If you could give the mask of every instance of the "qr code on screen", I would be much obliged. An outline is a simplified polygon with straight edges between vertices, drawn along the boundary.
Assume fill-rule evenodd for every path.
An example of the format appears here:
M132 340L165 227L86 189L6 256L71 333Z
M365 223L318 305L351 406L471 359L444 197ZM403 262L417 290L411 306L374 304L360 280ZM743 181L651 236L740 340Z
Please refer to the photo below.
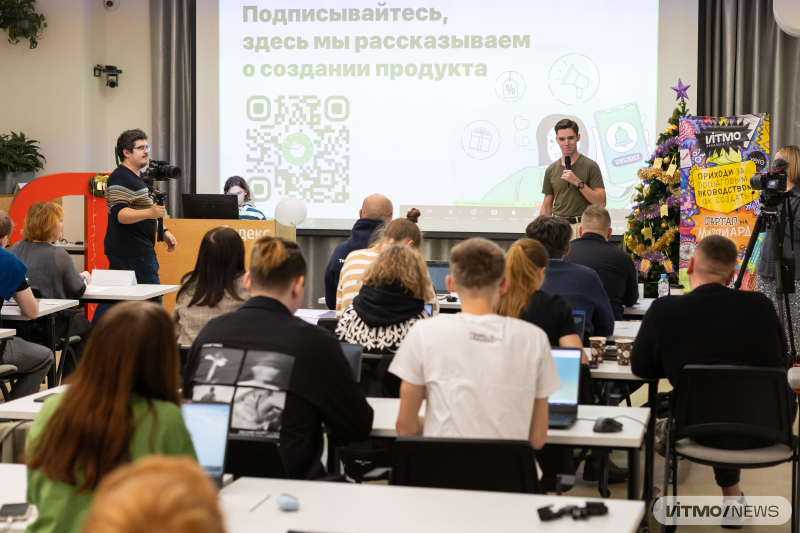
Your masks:
M306 202L323 203L344 203L348 200L350 157L349 152L350 130L345 124L349 116L349 100L342 96L332 96L325 99L315 96L281 96L272 98L264 96L253 96L247 100L247 115L252 124L247 130L246 174L262 177L268 181L271 191L268 195L300 197Z

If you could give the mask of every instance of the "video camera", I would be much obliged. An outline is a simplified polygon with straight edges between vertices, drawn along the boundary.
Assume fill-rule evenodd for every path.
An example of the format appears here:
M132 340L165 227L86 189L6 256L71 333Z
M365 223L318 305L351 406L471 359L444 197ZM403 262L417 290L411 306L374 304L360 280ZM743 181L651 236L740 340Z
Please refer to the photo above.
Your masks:
M166 161L150 160L149 166L142 171L140 175L143 180L149 179L151 181L165 181L179 178L181 175L181 169L177 167L169 165Z
M750 185L753 190L760 190L770 192L782 192L786 191L788 179L787 174L788 164L785 159L780 158L773 163L773 170L755 174L750 179Z

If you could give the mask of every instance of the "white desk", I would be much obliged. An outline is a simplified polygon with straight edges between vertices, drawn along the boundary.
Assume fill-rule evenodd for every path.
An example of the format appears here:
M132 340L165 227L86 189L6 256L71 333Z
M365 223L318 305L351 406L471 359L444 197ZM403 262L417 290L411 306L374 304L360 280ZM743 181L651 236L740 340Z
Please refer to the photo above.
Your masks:
M608 337L609 340L613 340L617 338L628 338L635 339L641 327L641 322L619 321L615 321L614 334Z
M567 517L545 524L540 524L537 509L553 504L555 511L566 505L585 505L586 501L599 501L591 498L584 498L460 490L433 489L364 484L353 484L269 479L241 478L220 492L220 501L227 529L230 533L284 533L290 530L311 532L358 532L379 531L391 533L459 531L463 533L496 531L515 532L546 531L550 533L624 533L636 531L644 515L644 503L624 500L603 500L610 512L605 516L576 521ZM289 493L299 500L299 510L295 512L281 512L275 500L281 493ZM267 495L271 496L254 510L249 510Z
M449 302L440 299L439 302L440 309L445 310L461 310L461 303L458 299L456 302ZM326 301L324 297L318 298L318 303L322 305L326 305Z
M107 286L102 286L90 284L84 294L80 299L83 303L109 303L123 301L142 301L157 297L169 293L178 291L181 285L167 285L141 284L127 287Z
M640 302L631 307L624 307L623 312L625 316L630 316L639 317L644 316L649 309L651 305L656 299L652 298L643 298Z
M44 403L33 401L37 398L51 394L65 392L69 385L63 385L33 394L14 400L0 404L0 419L23 420L33 420L39 412Z
M27 470L26 465L20 464L0 463L0 499L0 504L26 503L27 481ZM35 519L36 513L34 512L33 517L23 522L14 522L11 526L8 531L13 532L23 532Z
M85 250L85 246L82 244L66 243L68 244L58 243L53 243L52 245L57 248L63 249L71 255L82 255Z
M14 336L16 334L16 330L14 329L0 329L0 339Z
M39 302L39 317L46 316L78 305L80 303L76 300L41 299ZM29 319L23 315L19 307L14 305L3 305L0 314L2 320L17 321L28 321Z

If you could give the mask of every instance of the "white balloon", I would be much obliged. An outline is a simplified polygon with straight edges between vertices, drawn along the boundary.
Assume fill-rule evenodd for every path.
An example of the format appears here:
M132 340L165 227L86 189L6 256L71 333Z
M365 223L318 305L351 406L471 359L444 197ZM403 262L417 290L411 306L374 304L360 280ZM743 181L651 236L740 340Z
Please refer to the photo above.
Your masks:
M275 210L275 217L276 221L285 226L298 226L304 221L307 215L307 209L303 201L297 198L285 198L278 203Z

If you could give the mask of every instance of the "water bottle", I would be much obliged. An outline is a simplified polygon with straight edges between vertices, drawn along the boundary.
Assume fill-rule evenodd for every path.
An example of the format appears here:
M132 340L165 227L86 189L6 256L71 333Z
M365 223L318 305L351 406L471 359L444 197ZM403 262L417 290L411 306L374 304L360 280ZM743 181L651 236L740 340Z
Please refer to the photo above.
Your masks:
M658 297L668 296L670 294L669 289L669 282L666 274L661 274L661 278L658 283Z

